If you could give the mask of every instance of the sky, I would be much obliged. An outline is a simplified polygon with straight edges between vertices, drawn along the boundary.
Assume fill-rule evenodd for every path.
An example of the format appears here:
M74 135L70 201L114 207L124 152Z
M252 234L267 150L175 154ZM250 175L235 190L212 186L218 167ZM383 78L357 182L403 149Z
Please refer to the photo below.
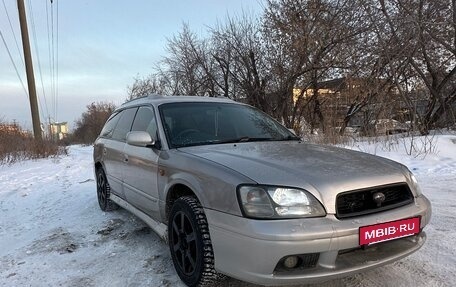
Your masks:
M180 31L184 22L188 23L191 29L199 35L204 36L209 27L225 19L227 15L234 15L246 12L259 16L264 6L263 0L168 0L164 1L152 0L132 0L128 1L108 0L75 1L71 0L24 0L26 5L36 85L39 101L41 122L47 122L50 116L51 121L68 122L71 128L91 102L108 101L120 106L127 97L127 86L132 84L136 76L146 76L152 72L154 64L166 55L167 40ZM31 129L31 115L28 95L24 90L2 39L0 41L0 121L16 121L25 128ZM23 61L20 31L16 0L0 0L0 30L26 89L27 83ZM15 40L19 43L17 48Z

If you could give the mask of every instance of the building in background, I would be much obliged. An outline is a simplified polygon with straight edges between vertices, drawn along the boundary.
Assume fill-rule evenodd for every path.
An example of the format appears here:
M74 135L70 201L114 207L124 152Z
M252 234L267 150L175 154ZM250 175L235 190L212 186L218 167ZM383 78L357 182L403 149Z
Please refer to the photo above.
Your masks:
M67 137L68 133L68 123L66 122L53 122L55 123L50 123L50 131L51 139L57 140L61 140Z
M319 82L317 86L317 92L320 108L322 112L325 116L326 126L339 127L343 125L348 116L347 127L365 127L380 120L385 123L386 120L399 122L403 123L413 121L416 117L420 117L424 116L429 99L426 94L418 89L408 92L408 102L404 101L404 97L401 97L396 87L391 83L385 80L380 79L358 78L339 78L326 81ZM314 94L314 90L310 88L303 89L298 87L293 90L293 97L295 104L300 98L306 100L310 100ZM358 110L353 114L354 108Z

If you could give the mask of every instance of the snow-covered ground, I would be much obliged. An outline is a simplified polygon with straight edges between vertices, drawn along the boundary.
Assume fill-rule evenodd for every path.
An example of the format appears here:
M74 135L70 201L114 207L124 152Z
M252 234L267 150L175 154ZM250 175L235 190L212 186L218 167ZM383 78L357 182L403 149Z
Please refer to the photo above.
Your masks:
M0 166L0 286L184 286L175 273L167 247L146 225L134 216L123 210L105 213L98 208L91 159L92 147L71 146L68 156L17 163L9 166ZM393 264L368 272L339 280L327 282L319 286L454 286L456 277L456 135L441 135L434 137L431 144L437 144L435 152L426 156L408 156L403 142L387 145L359 143L350 148L373 153L404 163L416 174L424 192L430 199L433 205L433 219L426 229L428 240L424 247L413 255ZM223 283L222 286L254 286L232 279Z

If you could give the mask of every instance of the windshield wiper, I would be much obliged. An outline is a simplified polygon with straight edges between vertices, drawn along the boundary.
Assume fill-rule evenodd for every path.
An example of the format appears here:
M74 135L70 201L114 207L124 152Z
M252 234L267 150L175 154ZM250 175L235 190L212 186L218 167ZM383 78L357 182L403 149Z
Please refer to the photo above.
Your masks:
M301 138L296 136L289 136L285 137L281 139L278 140L282 141L301 141Z
M213 143L219 144L230 143L253 142L266 141L271 141L275 140L274 138L266 137L251 137L245 136L239 138L224 140L214 141Z
M174 146L177 148L188 147L202 145L224 144L231 143L253 142L270 141L283 141L302 140L298 137L294 136L289 136L282 138L260 137L252 137L244 136L242 137L224 140L218 140L208 141L189 143L177 145Z
M261 137L251 137L246 136L234 139L215 141L211 143L217 144L230 143L253 142L268 141L301 141L301 138L296 136L289 136L282 138Z

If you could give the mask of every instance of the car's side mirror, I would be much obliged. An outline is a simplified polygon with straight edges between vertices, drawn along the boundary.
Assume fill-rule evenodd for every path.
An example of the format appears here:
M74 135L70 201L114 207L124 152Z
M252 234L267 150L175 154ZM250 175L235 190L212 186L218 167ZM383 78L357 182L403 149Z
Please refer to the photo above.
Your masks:
M127 140L126 138L127 144L129 144L134 146L145 147L154 146L155 144L155 139L152 138L150 134L144 131L132 131L127 134Z

